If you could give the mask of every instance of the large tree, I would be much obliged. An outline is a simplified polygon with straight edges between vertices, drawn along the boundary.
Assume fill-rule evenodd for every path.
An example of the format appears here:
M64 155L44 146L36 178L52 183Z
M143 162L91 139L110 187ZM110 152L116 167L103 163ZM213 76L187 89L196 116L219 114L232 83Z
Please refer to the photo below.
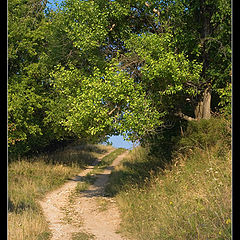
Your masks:
M48 22L45 16L44 12L46 8L47 0L33 0L29 1L21 0L9 0L8 3L8 131L9 153L14 153L18 154L26 152L48 144L54 137L53 131L44 124L43 120L46 115L45 113L49 96L49 87L47 83L51 67L46 61L47 58L45 52L47 45L46 37L48 34Z
M140 19L144 19L145 26L141 27L142 31L136 31L134 26L131 38L126 41L131 52L123 55L122 59L125 63L126 67L135 73L136 78L144 84L147 91L152 94L154 102L166 111L187 120L209 119L211 116L212 107L216 107L219 103L219 98L222 105L230 102L231 88L231 5L230 1L224 0L182 0L172 1L167 0L163 1L154 1L144 2L144 6L138 9L136 16L135 12L137 7L132 8L133 18L140 22ZM212 101L212 92L214 95L214 101Z
M231 13L230 2L225 0L211 1L204 0L188 1L181 0L175 1L81 1L69 0L64 2L57 14L57 20L59 28L72 43L72 47L69 51L69 56L76 56L67 63L60 64L53 74L53 84L58 92L58 105L53 105L55 109L61 108L55 122L78 134L99 132L106 133L110 129L133 132L140 136L143 132L147 132L164 123L162 117L173 115L189 120L197 120L203 118L211 118L211 92L224 93L230 82L229 72L231 68L231 49L230 45ZM90 98L94 99L88 105L90 111L84 111L86 102ZM67 87L67 92L61 94L59 89L66 91ZM120 91L122 87L126 91ZM77 106L81 103L81 108ZM141 118L142 122L138 122Z
M172 28L172 32L176 43L176 52L183 51L190 61L196 61L202 64L202 67L198 82L186 82L185 87L195 88L198 94L189 96L189 101L194 107L194 116L196 120L203 118L209 119L211 116L211 106L214 106L214 103L211 104L212 93L222 99L222 101L229 101L229 99L223 99L231 92L230 88L231 80L231 0L179 0L177 1L167 1L166 0L169 20L169 24ZM179 109L178 115L188 119Z
M160 115L159 111L154 107L151 100L147 95L141 84L135 81L130 72L125 70L120 67L119 56L127 51L124 41L131 33L131 28L125 23L131 13L131 9L129 5L120 3L116 1L112 2L102 1L65 1L53 18L53 25L56 24L71 44L68 61L59 63L54 70L51 76L52 85L55 90L55 97L52 102L50 111L47 119L48 123L56 127L62 128L80 137L100 137L109 134L119 133L126 134L133 139L141 135L145 132L153 130L156 124L161 124Z
M149 1L123 0L107 1L103 0L93 1L65 0L56 11L45 11L46 1L35 0L31 1L11 0L9 6L9 140L12 145L17 141L23 142L29 139L36 141L41 134L61 138L68 136L99 140L108 134L127 133L132 140L142 137L160 127L166 125L165 121L175 116L188 120L208 119L211 115L211 107L230 102L231 84L229 73L231 69L231 8L229 0L177 0Z

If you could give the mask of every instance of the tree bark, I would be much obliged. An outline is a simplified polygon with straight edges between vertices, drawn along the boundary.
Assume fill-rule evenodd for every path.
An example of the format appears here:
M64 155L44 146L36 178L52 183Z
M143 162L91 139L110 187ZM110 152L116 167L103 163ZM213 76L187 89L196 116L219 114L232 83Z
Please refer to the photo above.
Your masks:
M174 114L174 115L188 121L193 121L197 120L197 119L190 117L184 114L180 111Z
M211 89L209 87L204 90L203 95L201 99L198 103L196 107L194 112L195 114L195 118L196 120L205 119L210 119L211 117Z
M188 121L197 121L203 119L210 119L211 117L211 88L209 87L207 87L202 94L199 101L198 101L197 105L194 110L195 118L188 116L183 113L182 113L181 109L176 113L174 115Z

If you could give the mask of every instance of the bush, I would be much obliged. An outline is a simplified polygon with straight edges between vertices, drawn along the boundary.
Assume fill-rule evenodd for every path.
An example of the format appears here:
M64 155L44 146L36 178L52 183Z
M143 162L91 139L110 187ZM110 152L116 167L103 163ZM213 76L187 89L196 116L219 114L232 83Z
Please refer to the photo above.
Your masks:
M188 123L187 129L183 136L177 145L177 147L178 151L185 152L185 150L193 149L197 147L197 148L206 149L212 146L221 144L222 148L228 147L228 149L231 145L231 122L222 117L215 117L217 118L212 118L208 120L203 119L199 121L192 121Z
M131 151L130 153L112 173L110 177L110 182L106 190L115 196L120 209L122 218L121 231L129 238L145 240L164 239L174 239L178 240L185 239L231 239L231 176L232 172L231 167L231 130L230 121L221 117L217 117L209 120L203 120L196 122L189 122L183 137L173 134L168 137L169 141L168 145L178 142L173 148L173 154L166 164L164 157L156 147L158 143L162 148L167 141L164 137L161 142L153 141L157 154L152 155L149 148L140 146Z

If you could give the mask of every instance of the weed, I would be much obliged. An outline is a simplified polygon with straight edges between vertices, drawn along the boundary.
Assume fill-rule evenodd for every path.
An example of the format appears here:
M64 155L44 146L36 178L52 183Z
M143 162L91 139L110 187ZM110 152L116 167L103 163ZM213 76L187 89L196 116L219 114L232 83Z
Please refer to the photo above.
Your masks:
M108 200L105 198L97 198L96 200L98 205L98 209L100 212L105 211L109 208L109 204L110 204L109 200Z
M77 184L76 188L76 192L80 192L84 191L88 189L90 185L94 183L97 177L96 175L99 174L104 171L105 168L110 165L117 156L126 151L124 148L118 148L106 156L101 160L99 164L95 165L92 171L85 176L81 178L81 181Z
M82 171L83 167L90 164L111 148L109 146L93 145L85 145L81 147L75 145L71 145L64 150L53 153L30 158L24 158L9 163L8 170L8 235L9 239L14 240L50 239L50 233L49 229L40 207L37 202L37 200L43 197L48 192L58 187L66 182L70 178Z
M119 148L115 150L106 156L101 160L99 165L97 167L105 168L106 166L110 165L113 161L114 160L115 160L117 156L126 151L127 150L123 148Z
M88 233L80 232L76 232L78 233L73 233L72 236L72 240L86 240L95 239L94 235Z
M48 228L48 225L40 211L37 212L30 209L26 210L21 212L22 213L10 212L8 215L8 239L11 240L33 240L31 239L45 240L50 239L51 234Z
M174 239L178 240L185 239L231 239L231 149L227 137L228 133L221 143L221 136L214 142L207 137L202 135L200 138L204 139L205 144L203 148L198 144L191 147L189 151L181 152L176 152L168 165L161 156L156 157L149 154L149 148L139 147L133 150L112 173L110 177L110 182L107 189L110 194L115 195L121 212L122 220L122 225L121 230L130 238L143 240L160 239ZM187 144L190 144L189 138L199 138L194 131L187 136ZM219 151L223 149L224 145L224 154L219 157ZM203 123L205 132L205 126L210 123ZM213 130L209 134L213 137ZM226 132L223 130L221 134Z

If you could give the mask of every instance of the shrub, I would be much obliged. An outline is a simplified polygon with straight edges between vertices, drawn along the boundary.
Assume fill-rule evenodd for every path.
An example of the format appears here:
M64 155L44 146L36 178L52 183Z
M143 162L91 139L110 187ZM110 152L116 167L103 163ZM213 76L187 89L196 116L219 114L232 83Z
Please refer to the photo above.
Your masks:
M127 237L131 238L144 240L165 239L231 239L231 131L230 122L223 118L219 117L208 120L202 120L198 122L189 122L183 137L178 139L170 160L166 163L162 154L150 154L148 148L139 147L133 150L112 173L110 177L110 182L106 190L115 195L121 212L122 220L121 230ZM162 166L158 163L165 163ZM157 146L157 142L153 143ZM159 146L163 146L161 142Z
M192 121L188 123L187 129L183 136L177 145L176 149L181 152L187 150L196 148L206 149L212 146L220 144L222 145L222 148L229 147L231 146L231 125L230 121L225 119L226 118L219 117L215 117L217 118L212 118L208 120L203 119L199 121Z

